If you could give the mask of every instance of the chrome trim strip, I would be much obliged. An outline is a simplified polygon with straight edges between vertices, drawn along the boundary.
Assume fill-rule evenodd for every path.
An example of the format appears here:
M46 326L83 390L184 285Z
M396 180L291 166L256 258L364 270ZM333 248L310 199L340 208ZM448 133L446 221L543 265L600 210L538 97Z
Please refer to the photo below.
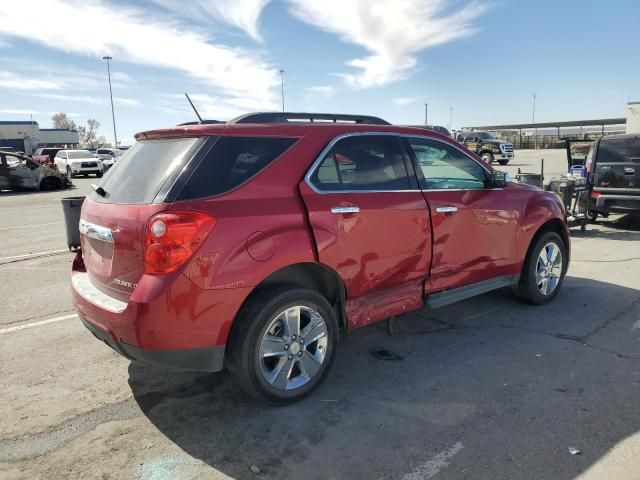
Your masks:
M441 213L454 213L458 211L458 208L454 206L441 206L436 208L436 212Z
M389 190L320 190L311 182L311 177L325 157L337 142L345 138L360 136L392 136L404 138L413 138L438 142L451 147L455 148L480 166L490 175L492 171L481 163L468 155L468 153L452 143L451 144L432 137L413 134L405 134L393 132L351 132L339 135L333 138L325 148L320 153L312 164L304 178L308 186L317 194L333 194L372 193L400 193L417 192L440 191L450 191L481 190L479 189L435 189L431 190L417 189ZM483 189L486 190L496 190L494 189Z
M92 284L87 273L77 273L72 276L72 285L76 292L85 299L95 305L114 313L121 313L126 309L127 303L119 300L108 295L101 291Z
M94 224L81 219L79 225L80 233L90 238L110 243L114 243L113 234L109 228Z

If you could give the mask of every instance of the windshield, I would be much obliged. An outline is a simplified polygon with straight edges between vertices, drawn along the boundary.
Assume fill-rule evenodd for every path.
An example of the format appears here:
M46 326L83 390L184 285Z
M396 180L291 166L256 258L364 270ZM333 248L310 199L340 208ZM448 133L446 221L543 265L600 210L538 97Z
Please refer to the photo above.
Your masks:
M92 153L87 151L71 151L69 152L68 153L68 158L71 159L93 158L94 158Z
M495 138L490 134L486 132L478 132L478 136L482 139L483 139L491 140Z

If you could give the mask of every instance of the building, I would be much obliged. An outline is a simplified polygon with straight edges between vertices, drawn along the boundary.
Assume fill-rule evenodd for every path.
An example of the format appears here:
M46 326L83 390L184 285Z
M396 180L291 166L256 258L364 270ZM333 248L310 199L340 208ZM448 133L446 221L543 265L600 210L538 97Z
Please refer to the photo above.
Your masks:
M12 148L16 151L23 151L30 156L37 147L58 146L68 148L76 148L79 143L79 136L77 130L59 129L40 129L38 123L34 121L0 121L0 147L8 147Z

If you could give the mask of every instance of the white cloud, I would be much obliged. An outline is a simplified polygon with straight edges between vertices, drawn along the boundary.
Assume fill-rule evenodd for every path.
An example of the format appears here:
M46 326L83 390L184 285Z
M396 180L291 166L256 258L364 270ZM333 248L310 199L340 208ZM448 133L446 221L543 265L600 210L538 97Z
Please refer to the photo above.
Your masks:
M5 71L0 71L0 88L4 88L14 90L57 90L62 88L66 85L62 82L53 80L46 80L34 78L26 78L13 72Z
M339 74L350 86L364 88L381 86L406 77L417 64L416 54L423 49L450 42L474 33L473 21L486 10L485 6L475 1L459 8L452 0L378 0L374 2L367 0L288 0L291 5L291 12L302 21L339 36L342 41L363 47L370 55L348 61L347 65L361 72Z
M262 11L271 0L190 0L185 2L184 0L153 0L157 3L179 16L200 22L212 20L222 21L238 28L245 32L256 41L262 41L259 31L259 18Z
M313 86L305 89L306 96L310 98L318 98L318 97L326 99L333 97L336 93L336 89L332 86Z
M52 93L48 93L34 93L33 95L43 98L65 102L78 102L92 104L99 104L104 103L103 99L87 95L60 94Z
M94 0L90 2L75 2L71 0L22 0L18 2L0 2L0 36L18 36L68 53L95 58L98 62L104 54L111 54L114 58L113 63L125 62L180 71L196 79L216 91L223 106L230 108L241 103L252 110L273 109L277 104L275 89L279 84L277 70L266 63L260 55L243 49L210 43L209 36L194 28L193 24L181 23L172 18L160 19L138 8L122 7L115 8L102 0ZM29 18L29 29L13 28L23 22L24 18ZM51 25L57 25L55 35L51 35ZM31 15L34 10L39 15Z
M416 97L400 97L392 99L392 103L396 106L403 107L401 106L406 106L416 102L419 99Z
M25 109L0 109L0 113L14 115L36 115L42 113L37 111Z
M124 106L131 107L135 107L140 105L139 101L134 99L121 97L114 97L114 104Z

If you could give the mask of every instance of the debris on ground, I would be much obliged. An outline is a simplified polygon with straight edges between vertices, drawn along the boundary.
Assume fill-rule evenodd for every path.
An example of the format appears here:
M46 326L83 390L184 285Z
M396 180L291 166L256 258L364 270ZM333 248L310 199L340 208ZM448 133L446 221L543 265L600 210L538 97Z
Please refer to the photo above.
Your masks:
M385 348L373 348L370 352L376 359L380 360L397 361L404 360L404 357L392 351Z
M261 472L261 470L258 466L254 465L249 469L255 474L260 474Z
M576 447L571 446L567 448L569 449L568 450L571 455L579 455L582 453L581 450Z

